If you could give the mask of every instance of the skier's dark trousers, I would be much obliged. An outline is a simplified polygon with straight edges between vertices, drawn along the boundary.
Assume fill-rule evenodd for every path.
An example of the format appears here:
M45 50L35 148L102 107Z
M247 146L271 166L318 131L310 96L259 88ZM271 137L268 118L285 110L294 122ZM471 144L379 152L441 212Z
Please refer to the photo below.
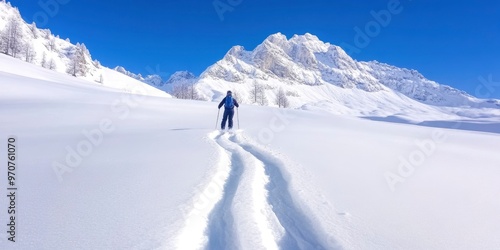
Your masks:
M232 96L232 92L228 90L226 97L219 103L218 107L219 109L223 106L225 107L222 121L221 125L221 129L223 130L225 129L226 121L228 122L228 129L232 129L233 125L234 109L234 107L239 107L239 105L237 101Z

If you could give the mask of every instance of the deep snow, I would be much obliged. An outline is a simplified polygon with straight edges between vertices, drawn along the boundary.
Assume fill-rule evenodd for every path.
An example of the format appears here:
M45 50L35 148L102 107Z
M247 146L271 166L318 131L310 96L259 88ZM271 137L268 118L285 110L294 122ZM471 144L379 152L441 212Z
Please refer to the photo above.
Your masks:
M336 115L320 110L290 110L244 105L238 110L240 130L223 134L216 130L217 103L180 100L121 92L40 68L0 54L0 155L6 158L6 140L11 135L17 137L18 157L17 162L18 206L16 243L8 242L5 225L0 236L0 249L260 249L312 249L496 249L500 244L500 199L500 177L499 133L493 133L377 121L344 115ZM7 198L5 194L0 199L0 225L8 224ZM0 168L0 179L7 180L5 158ZM135 93L146 94L138 84ZM497 117L487 117L495 127ZM0 187L6 193L6 182L2 181ZM457 123L442 117L452 125Z

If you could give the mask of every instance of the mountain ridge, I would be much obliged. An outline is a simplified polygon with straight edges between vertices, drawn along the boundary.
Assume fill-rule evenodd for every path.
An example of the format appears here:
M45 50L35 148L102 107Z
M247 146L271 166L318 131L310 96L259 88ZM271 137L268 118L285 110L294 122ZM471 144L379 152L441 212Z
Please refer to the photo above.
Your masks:
M214 80L222 79L229 82L240 82L246 78L254 78L264 80L275 78L289 84L321 85L330 84L343 88L356 88L371 92L384 90L383 86L388 87L418 101L433 105L446 106L452 106L457 103L454 99L451 103L448 99L453 98L466 103L475 98L463 91L427 79L417 71L412 69L401 68L376 61L364 62L353 60L341 47L322 42L318 37L308 33L304 35L295 35L289 39L279 32L268 37L252 51L247 51L241 46L233 46L224 57L201 74L200 78L210 78Z

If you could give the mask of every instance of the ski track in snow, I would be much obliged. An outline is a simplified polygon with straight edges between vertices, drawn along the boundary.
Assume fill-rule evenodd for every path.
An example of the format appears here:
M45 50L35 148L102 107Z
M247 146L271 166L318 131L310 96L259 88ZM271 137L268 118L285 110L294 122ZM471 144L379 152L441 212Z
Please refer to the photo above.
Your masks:
M282 161L265 150L241 136L238 132L234 133L212 132L209 136L224 154L224 159L230 159L229 165L230 169L222 188L221 198L212 206L208 208L205 229L202 235L194 236L202 240L204 249L332 249L324 241L326 233L313 227L312 219L307 216L294 201L294 197L289 188L289 184L284 177L281 169L286 166ZM226 160L220 159L227 164Z

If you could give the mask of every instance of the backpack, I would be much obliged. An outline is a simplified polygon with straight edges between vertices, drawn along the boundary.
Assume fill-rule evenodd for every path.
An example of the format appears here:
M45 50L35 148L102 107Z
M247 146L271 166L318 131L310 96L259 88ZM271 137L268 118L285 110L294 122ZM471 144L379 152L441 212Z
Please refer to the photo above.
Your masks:
M224 104L225 108L230 108L230 109L234 108L234 104L233 97L229 95L227 97L226 95L225 106Z

